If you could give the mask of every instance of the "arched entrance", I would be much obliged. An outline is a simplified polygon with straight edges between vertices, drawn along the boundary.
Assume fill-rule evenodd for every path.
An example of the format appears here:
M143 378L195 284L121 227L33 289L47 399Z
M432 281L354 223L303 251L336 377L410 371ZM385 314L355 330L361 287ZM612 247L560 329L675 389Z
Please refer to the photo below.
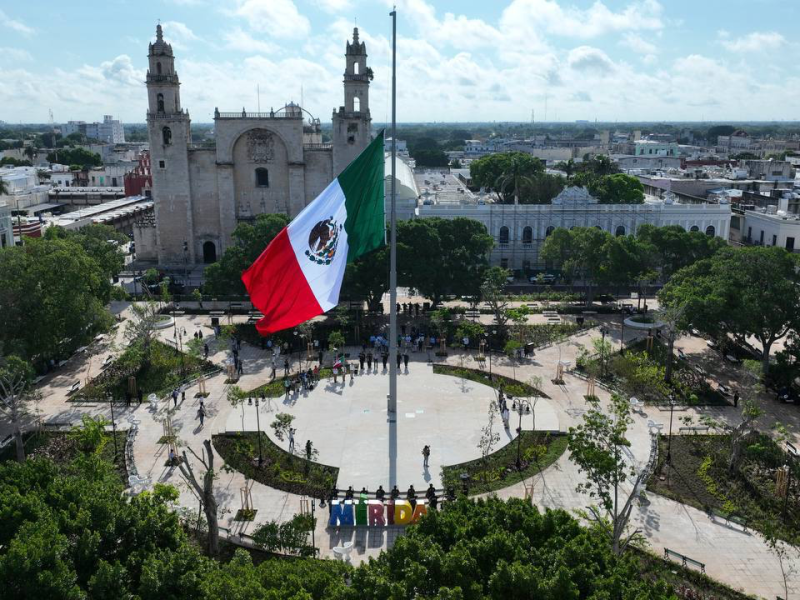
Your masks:
M203 259L205 264L213 263L217 261L216 247L213 241L208 241L203 244Z

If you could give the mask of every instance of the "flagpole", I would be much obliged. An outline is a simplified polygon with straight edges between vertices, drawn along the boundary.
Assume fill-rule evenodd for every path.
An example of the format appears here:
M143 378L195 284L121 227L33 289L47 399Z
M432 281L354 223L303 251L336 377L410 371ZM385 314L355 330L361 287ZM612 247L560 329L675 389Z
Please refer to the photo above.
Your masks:
M397 403L397 313L397 271L396 224L396 90L396 7L390 14L393 20L392 25L392 133L391 156L391 173L390 256L390 355L389 373L390 377L388 411L390 420L396 417Z

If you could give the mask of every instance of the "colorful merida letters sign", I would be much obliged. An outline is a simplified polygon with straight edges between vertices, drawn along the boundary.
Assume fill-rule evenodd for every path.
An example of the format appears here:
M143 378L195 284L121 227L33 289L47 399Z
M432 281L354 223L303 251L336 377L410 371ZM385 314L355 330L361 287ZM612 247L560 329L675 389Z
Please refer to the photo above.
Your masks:
M384 502L373 500L367 502L362 499L356 504L349 500L342 503L332 503L330 513L329 526L333 527L340 526L360 526L379 527L389 525L402 526L416 523L427 511L427 506L418 500L414 508L408 500L401 500Z

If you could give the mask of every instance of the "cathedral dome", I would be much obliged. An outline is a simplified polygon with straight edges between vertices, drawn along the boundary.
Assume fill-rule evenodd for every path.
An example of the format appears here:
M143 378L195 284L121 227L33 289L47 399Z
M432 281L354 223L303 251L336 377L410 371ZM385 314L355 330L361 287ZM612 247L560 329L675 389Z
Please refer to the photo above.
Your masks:
M156 42L150 44L150 55L162 55L171 56L173 55L171 45L165 42L163 38L163 32L162 27L159 23L157 26L157 38Z

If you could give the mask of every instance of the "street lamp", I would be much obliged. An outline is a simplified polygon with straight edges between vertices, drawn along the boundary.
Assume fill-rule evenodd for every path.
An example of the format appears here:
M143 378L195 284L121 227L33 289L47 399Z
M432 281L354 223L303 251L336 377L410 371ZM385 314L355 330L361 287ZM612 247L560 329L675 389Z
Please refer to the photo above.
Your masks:
M523 414L531 414L532 410L532 403L530 399L512 399L512 409L518 413L519 417L519 424L517 430L518 441L517 446L516 467L518 471L521 469L521 422Z
M115 462L118 455L115 421L114 409L113 394L109 392L108 397L111 411L112 423L112 428L114 444L114 454Z
M620 350L623 351L624 349L624 337L625 317L625 313L626 315L624 308L621 308L621 337Z
M671 452L672 430L674 408L676 403L674 397L674 393L670 393L669 397L670 411L670 421L668 443L668 447L666 460L667 466L667 485L670 486L671 458Z
M316 502L313 497L311 500L311 513L312 519L311 523L312 541L313 556L316 556L315 533L315 514Z
M257 419L258 441L259 456L258 457L258 464L259 468L261 467L263 462L262 447L260 427L260 420L259 399L257 396L255 400L255 404ZM251 404L253 399L250 399Z

